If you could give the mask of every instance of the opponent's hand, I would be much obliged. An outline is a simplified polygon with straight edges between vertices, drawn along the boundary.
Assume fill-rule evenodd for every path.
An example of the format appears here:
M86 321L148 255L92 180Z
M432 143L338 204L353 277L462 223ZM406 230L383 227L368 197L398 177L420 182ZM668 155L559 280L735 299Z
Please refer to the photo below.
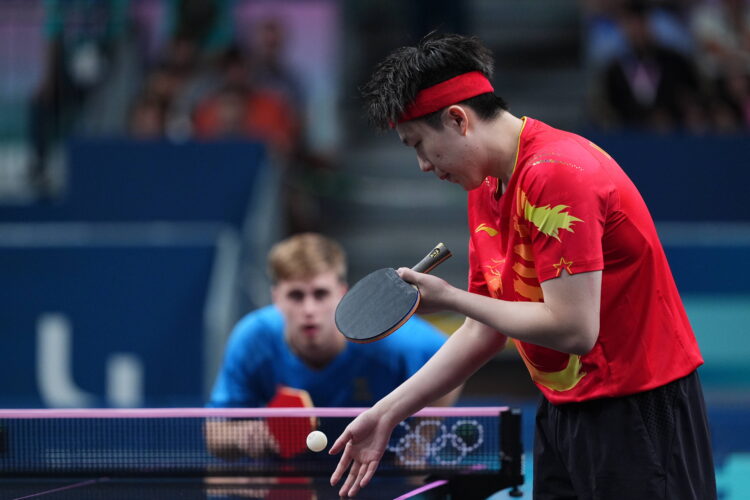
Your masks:
M270 431L265 421L261 420L242 422L242 426L237 441L238 448L243 455L256 459L268 456L277 456L279 453L279 445L276 439Z
M334 472L331 477L331 486L336 485L349 468L349 474L339 492L340 496L354 496L371 480L383 455L394 426L386 422L375 409L370 409L361 414L349 424L330 449L328 454L336 454L343 449L344 451Z
M259 458L278 455L279 451L279 446L264 421L256 420L240 420L238 421L207 421L204 426L204 433L208 450L214 455L225 460L236 460L244 457Z
M449 308L448 305L450 291L454 289L451 285L444 280L438 277L423 273L419 273L408 268L404 267L397 270L398 275L405 281L415 285L419 288L420 296L420 304L418 310L421 313L430 313L444 310Z

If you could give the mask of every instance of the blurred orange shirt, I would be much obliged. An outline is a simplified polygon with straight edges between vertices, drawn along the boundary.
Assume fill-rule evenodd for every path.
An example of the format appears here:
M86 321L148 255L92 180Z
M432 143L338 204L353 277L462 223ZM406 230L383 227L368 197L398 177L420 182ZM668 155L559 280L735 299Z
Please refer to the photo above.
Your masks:
M282 96L270 91L253 91L244 94L224 91L211 96L197 106L194 116L194 130L196 138L205 139L213 139L235 137L245 137L254 138L267 142L275 149L285 152L291 151L298 139L299 124L295 111Z

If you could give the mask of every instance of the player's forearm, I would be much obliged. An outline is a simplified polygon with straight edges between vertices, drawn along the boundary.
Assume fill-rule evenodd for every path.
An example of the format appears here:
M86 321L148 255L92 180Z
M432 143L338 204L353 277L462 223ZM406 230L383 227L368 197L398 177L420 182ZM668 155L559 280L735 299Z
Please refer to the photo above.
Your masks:
M495 332L490 331L482 325L473 323L469 320L450 337L436 354L419 370L405 382L376 404L376 407L386 419L390 420L394 425L424 407L453 392L505 345L506 337Z
M543 302L509 302L467 292L459 289L452 289L450 301L451 309L486 325L512 338L557 350L563 352L583 355L589 352L593 346L598 335L598 315L589 315L575 314L564 307L553 307Z
M463 383L446 394L440 397L434 401L428 404L431 406L444 407L449 407L454 405L458 399L460 395L463 388Z

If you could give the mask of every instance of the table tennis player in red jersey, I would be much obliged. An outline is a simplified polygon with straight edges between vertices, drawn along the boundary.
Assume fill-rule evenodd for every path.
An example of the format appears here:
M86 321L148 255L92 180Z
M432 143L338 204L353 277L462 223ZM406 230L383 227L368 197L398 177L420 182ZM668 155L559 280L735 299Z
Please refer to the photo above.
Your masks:
M420 169L468 190L469 260L469 291L457 289L437 277L399 268L401 278L418 286L422 295L420 311L451 310L467 316L465 323L418 372L351 423L334 444L330 453L344 452L330 481L335 485L346 475L340 494L353 495L372 478L395 424L469 377L512 338L542 396L537 412L534 449L534 499L714 499L716 492L709 429L697 368L703 362L653 223L639 192L611 156L585 138L553 128L535 119L514 117L490 84L494 63L490 51L475 37L432 34L413 47L399 48L378 65L363 92L371 121L380 128L394 127L404 145L415 149Z

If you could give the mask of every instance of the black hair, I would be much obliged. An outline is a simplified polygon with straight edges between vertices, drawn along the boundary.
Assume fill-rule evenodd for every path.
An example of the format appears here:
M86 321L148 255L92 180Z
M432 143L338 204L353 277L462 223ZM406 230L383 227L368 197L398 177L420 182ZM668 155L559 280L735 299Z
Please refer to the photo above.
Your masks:
M454 34L441 34L431 33L425 37L415 46L402 47L394 51L377 65L370 79L361 89L370 122L379 129L386 129L395 123L420 90L467 72L478 71L490 80L494 69L494 59L490 50L482 44L478 38ZM493 93L485 93L460 102L470 107L483 119L492 119L508 107L504 100ZM424 120L434 128L441 128L440 111L418 118Z

